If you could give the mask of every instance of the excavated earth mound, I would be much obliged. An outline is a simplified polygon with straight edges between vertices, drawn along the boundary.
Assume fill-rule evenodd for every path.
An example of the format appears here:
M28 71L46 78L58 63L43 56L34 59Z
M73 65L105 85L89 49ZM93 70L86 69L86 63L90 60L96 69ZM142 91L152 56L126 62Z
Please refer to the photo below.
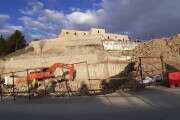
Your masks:
M180 36L178 35L175 36L167 38L155 39L145 42L136 47L134 51L134 56L133 60L138 60L139 57L158 57L163 56L163 59L166 65L167 69L169 69L171 71L173 67L177 70L180 70L180 61L179 63L180 57ZM151 61L152 61L152 59L148 59Z

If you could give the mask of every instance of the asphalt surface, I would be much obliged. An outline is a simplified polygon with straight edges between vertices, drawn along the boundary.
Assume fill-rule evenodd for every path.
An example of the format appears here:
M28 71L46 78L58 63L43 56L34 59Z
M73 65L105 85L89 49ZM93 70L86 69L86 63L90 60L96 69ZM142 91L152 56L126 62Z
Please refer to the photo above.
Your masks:
M180 120L180 88L172 89L160 87L155 87L153 88L149 88L141 90L134 92L130 92L126 93L121 91L117 91L116 93L106 95L89 97L70 97L58 98L34 99L29 102L25 99L17 99L16 102L10 101L0 101L0 120L36 120L34 119L43 120L84 120L116 120L114 119L121 120L162 120Z

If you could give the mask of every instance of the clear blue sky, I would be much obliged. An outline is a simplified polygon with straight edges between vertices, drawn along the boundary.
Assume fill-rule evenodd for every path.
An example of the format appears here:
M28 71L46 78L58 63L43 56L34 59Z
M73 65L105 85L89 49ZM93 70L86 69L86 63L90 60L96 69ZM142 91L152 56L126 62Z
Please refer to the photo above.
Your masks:
M10 34L17 29L22 31L28 39L41 38L52 38L57 36L62 28L86 30L90 29L92 27L96 27L105 28L108 32L112 32L124 34L127 34L134 38L145 39L149 39L153 37L158 37L166 35L170 35L175 34L180 32L180 23L179 25L180 17L179 13L180 9L180 0L153 0L149 1L141 0L1 0L0 7L0 34L6 35Z

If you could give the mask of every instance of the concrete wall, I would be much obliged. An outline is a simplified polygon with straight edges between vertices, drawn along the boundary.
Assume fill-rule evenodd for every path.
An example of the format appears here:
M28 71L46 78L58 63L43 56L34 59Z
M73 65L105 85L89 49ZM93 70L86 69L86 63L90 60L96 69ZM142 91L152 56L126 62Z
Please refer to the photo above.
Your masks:
M135 49L135 48L138 44L134 42L128 41L109 41L107 40L103 42L104 49L107 50L121 50L119 51L127 50L131 50Z

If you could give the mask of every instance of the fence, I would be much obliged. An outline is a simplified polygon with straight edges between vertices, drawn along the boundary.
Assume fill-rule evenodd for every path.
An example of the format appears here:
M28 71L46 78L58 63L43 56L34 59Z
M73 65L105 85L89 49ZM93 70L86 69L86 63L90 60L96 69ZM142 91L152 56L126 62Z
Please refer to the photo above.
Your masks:
M123 63L118 62L120 63L113 62L107 59L106 61L102 61L98 63L88 64L87 61L84 61L76 63L71 63L75 65L76 72L76 76L74 81L71 81L63 82L55 84L51 84L49 83L50 79L46 79L41 81L40 83L40 87L39 88L35 90L31 89L31 83L29 83L27 75L32 71L37 70L37 68L26 69L26 70L7 73L4 73L0 75L1 85L1 100L5 100L3 101L10 100L15 100L23 98L29 100L36 98L42 97L53 96L60 97L67 96L94 95L105 94L103 90L102 82L106 80L118 80L123 78L119 76L115 76L120 73L122 72L127 65L127 63L121 62ZM5 83L4 79L6 79ZM105 92L109 92L111 91L107 91Z
M153 77L151 76L157 75L161 75L162 79L162 81L165 81L165 72L166 72L165 68L166 70L165 65L163 59L163 57L161 56L159 57L139 57L139 63L137 68L137 72L136 75L137 79L141 80L142 86L142 87L146 86L144 85L144 81L145 77L149 76Z

